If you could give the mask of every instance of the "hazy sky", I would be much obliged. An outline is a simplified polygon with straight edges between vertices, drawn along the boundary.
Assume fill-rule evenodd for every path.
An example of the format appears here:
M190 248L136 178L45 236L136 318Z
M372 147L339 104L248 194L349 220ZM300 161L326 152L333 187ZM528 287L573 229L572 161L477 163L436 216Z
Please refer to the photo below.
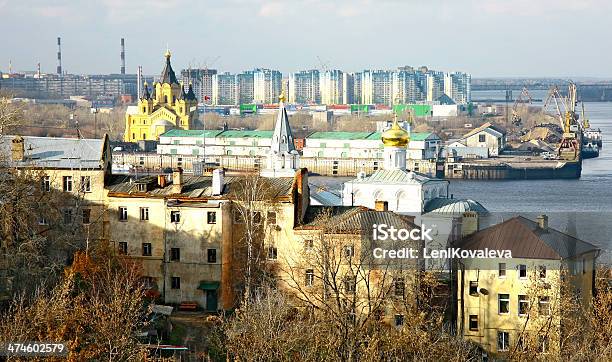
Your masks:
M403 65L426 65L434 69L467 71L476 76L581 76L612 77L612 1L608 0L325 0L227 0L223 1L151 0L0 0L0 33L4 35L0 51L0 69L6 71L10 59L14 70L34 70L37 62L41 63L43 72L54 72L56 65L56 36L62 36L63 68L70 73L118 73L120 68L119 47L121 36L126 38L127 71L134 74L137 66L142 64L145 74L155 74L161 71L166 44L172 50L174 70L209 63L220 57L211 67L232 72L257 67L267 67L287 72L321 66L318 58L330 68L353 71L369 68L393 68Z

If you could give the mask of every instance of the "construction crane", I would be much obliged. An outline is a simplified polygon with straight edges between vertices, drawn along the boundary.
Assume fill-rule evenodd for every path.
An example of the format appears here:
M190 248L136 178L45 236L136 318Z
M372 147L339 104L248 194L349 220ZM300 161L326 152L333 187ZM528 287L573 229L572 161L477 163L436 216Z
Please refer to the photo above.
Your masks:
M553 86L550 90L544 103L543 109L546 110L549 105L554 102L558 119L563 131L563 135L558 150L558 155L560 159L567 160L573 160L578 161L580 150L579 134L581 134L581 125L578 121L579 117L576 112L577 94L577 89L574 83L570 82L568 86L568 93L567 97L562 96L557 86Z
M518 111L519 104L523 104L525 103L532 104L532 98L529 92L526 87L523 87L521 93L516 99L513 105L512 112L512 123L516 126L521 126L522 123L522 119Z

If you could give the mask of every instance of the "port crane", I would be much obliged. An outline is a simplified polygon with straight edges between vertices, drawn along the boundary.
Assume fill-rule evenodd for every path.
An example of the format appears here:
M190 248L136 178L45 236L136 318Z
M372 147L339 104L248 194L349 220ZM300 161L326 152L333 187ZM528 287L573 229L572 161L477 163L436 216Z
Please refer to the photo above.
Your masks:
M529 92L526 87L523 87L521 93L516 99L513 105L512 112L512 123L516 126L520 126L522 123L522 119L518 111L519 104L523 104L525 103L532 104L532 98Z
M579 139L582 133L581 128L582 124L578 121L579 117L575 109L577 101L577 89L574 83L570 82L568 86L568 93L567 97L562 96L557 86L553 86L549 91L544 104L544 111L549 105L554 102L558 119L563 131L563 135L558 150L559 159L576 161L580 158L580 144Z

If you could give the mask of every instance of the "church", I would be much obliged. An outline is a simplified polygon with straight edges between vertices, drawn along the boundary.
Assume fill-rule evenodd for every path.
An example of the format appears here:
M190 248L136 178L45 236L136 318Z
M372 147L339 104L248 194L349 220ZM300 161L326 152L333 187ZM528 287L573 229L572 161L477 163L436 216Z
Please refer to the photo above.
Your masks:
M190 83L187 93L182 85L178 81L170 61L171 55L170 50L165 52L165 64L159 80L152 85L152 94L146 81L143 91L136 107L129 107L125 117L126 123L124 141L129 142L135 142L143 140L158 140L160 135L171 129L178 129L187 130L194 129L194 124L197 119L197 99Z
M386 201L390 211L407 214L422 214L425 210L425 205L430 201L437 198L448 198L449 181L430 177L406 169L406 158L407 146L410 141L410 134L399 125L396 118L391 127L380 135L384 146L383 155L383 168L368 176L363 172L359 173L356 179L344 183L342 193L342 205L347 206L363 206L374 209L377 201Z
M300 156L294 145L294 138L291 129L286 108L284 103L285 98L284 93L279 96L279 108L272 137L271 145L266 158L266 168L260 172L262 177L293 177L299 168L299 162Z

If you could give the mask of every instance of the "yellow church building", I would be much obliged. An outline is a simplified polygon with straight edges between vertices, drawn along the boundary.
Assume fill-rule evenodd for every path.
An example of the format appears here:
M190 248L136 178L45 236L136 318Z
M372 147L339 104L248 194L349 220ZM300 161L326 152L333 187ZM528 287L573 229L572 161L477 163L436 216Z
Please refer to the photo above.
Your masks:
M143 95L138 101L137 107L129 107L125 117L126 123L124 141L129 142L135 142L143 140L157 140L160 135L171 129L179 129L188 130L194 128L194 123L197 118L197 100L190 83L187 94L182 84L178 82L170 62L171 54L168 50L165 54L166 62L160 77L160 81L153 84L151 95L147 82L144 86Z

